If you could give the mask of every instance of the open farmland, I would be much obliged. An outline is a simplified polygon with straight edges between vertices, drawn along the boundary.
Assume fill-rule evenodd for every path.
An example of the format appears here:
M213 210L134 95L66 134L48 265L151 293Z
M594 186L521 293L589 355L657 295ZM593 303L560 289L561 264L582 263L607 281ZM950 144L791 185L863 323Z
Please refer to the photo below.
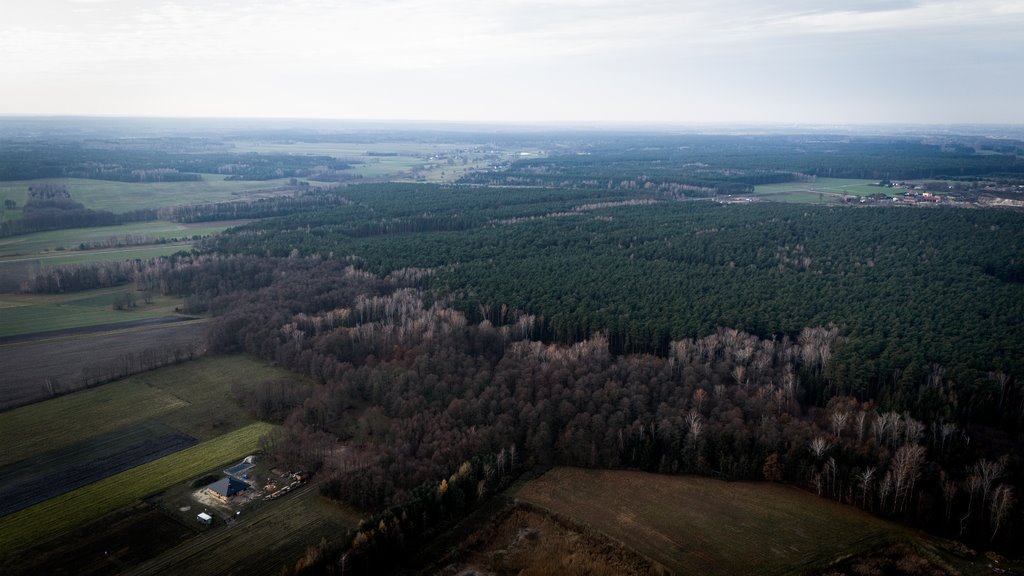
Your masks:
M195 444L194 439L157 422L146 422L105 433L62 448L50 451L0 467L0 517L9 514L130 468L169 454Z
M273 427L264 423L256 423L192 447L119 473L31 507L0 518L0 550L16 550L40 539L49 537L129 505L142 498L178 483L187 481L205 472L256 451L259 438Z
M0 338L19 335L156 318L175 314L175 308L181 306L182 299L152 293L150 304L144 301L143 295L129 286L118 287L53 295L29 294L0 294L0 316L3 320L0 330ZM115 299L129 294L135 301L135 308L115 310L113 306Z
M755 195L775 201L787 202L810 203L824 202L828 203L841 201L843 196L866 196L882 192L886 189L870 185L877 182L872 180L833 178L818 178L812 182L796 182L755 186Z
M192 241L151 245L131 246L90 250L59 251L42 255L13 257L0 260L0 279L5 280L6 289L11 290L12 280L18 282L31 277L32 273L46 267L93 262L109 262L129 260L145 260L173 254L179 251L189 251L193 245Z
M195 349L200 344L206 321L199 320L160 325L144 326L116 331L10 344L0 346L0 364L5 368L0 382L0 409L16 406L39 400L55 394L83 388L86 384L106 379L112 374L122 374L126 364L149 358L163 357L175 350Z
M86 208L121 213L144 208L155 208L227 201L266 193L288 184L287 179L261 181L227 180L225 175L203 174L203 180L186 182L155 182L137 183L71 178L50 178L44 179L0 182L0 201L7 199L15 200L20 208L25 203L28 187L41 184L52 184L65 185L74 201L82 203Z
M5 258L20 256L65 256L76 253L86 254L93 250L79 250L80 245L85 244L91 246L124 244L126 238L131 238L137 244L142 240L170 242L188 240L195 236L204 236L221 232L228 227L242 224L249 221L227 221L189 224L160 221L151 221L125 224L116 226L54 230L0 238L0 257ZM128 248L141 246L124 246Z
M485 169L496 161L508 161L513 155L509 152L484 151L478 144L463 143L417 142L388 142L384 143L366 142L286 142L235 141L233 145L238 152L256 152L264 154L281 154L327 155L353 164L346 173L370 180L377 179L400 180L404 178L430 182L453 182L472 171ZM453 164L447 164L450 157Z
M105 262L154 258L193 248L193 237L204 237L219 233L227 228L249 222L240 220L208 223L184 224L160 221L133 223L116 226L57 230L0 238L0 291L17 291L22 282L47 267L94 262Z
M328 501L319 495L315 484L311 484L249 514L243 513L238 522L226 527L221 526L185 542L126 573L135 575L194 574L224 574L231 573L269 576L279 574L283 566L292 567L308 546L316 544L322 538L329 539L340 536L358 524L360 516L355 512Z
M243 356L217 356L204 358L122 379L112 383L0 413L0 434L5 440L5 449L0 452L0 467L37 455L67 447L96 436L134 426L147 421L156 421L189 436L203 440L213 438L227 430L243 426L253 421L230 397L229 391L234 384L245 390L259 381L290 376L295 379L301 378Z
M139 385L133 377L120 381L0 413L0 433L5 437L5 449L0 454L0 465L5 466L37 455L71 446L85 439L134 425L173 410L188 406L186 401L174 395L150 386Z
M526 484L519 493L519 499L562 515L609 535L679 575L791 574L823 566L839 558L862 552L908 535L909 531L859 510L817 497L793 487L764 483L728 483L707 478L674 476L627 471L609 471L557 468Z

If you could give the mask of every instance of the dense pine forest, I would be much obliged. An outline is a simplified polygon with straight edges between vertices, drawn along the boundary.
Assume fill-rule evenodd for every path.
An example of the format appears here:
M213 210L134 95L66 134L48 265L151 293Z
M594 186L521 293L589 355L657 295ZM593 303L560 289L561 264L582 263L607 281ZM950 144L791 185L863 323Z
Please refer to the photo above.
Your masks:
M228 230L168 259L48 267L22 285L27 292L58 292L133 282L138 289L183 297L183 313L212 315L205 342L210 353L246 353L312 378L316 385L290 386L277 380L235 392L237 401L260 418L281 424L261 444L273 462L317 472L321 493L367 512L367 521L343 539L313 547L295 570L328 573L339 565L384 567L527 471L558 464L792 483L829 498L974 544L1013 549L1024 529L1017 500L1024 481L1024 213L998 209L715 202L718 195L749 192L756 185L827 177L988 179L1016 183L1024 169L1017 148L977 155L971 145L882 139L693 137L650 138L632 147L606 141L471 174L452 184L375 183L343 186L289 198L165 209L177 221L266 217ZM275 167L272 158L238 174L253 178ZM204 164L171 158L183 170L208 171Z

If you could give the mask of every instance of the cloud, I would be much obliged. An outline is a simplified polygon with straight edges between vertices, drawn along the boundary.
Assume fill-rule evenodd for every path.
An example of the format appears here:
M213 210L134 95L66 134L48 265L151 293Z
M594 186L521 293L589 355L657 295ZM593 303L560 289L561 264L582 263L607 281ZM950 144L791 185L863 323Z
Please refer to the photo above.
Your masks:
M972 68L1003 78L1002 94L1024 89L1024 2L1003 0L612 0L174 0L37 0L13 5L0 23L0 83L33 87L56 106L79 107L86 99L124 105L130 97L138 107L189 106L232 110L243 98L249 112L287 113L297 99L315 100L324 112L336 101L361 114L409 116L470 114L466 100L473 97L476 117L515 113L527 116L613 113L622 118L734 112L747 117L845 110L859 105L881 113L901 114L912 95L866 93L857 83L883 84L957 76ZM0 113L35 104L23 94L0 94ZM69 87L53 96L40 87L57 83ZM839 86L850 93L841 97L823 87Z
M20 42L35 36L34 46L46 46L39 58L59 58L69 63L96 62L112 59L165 60L194 57L251 60L265 58L321 60L345 68L386 67L396 69L447 66L472 66L532 61L582 54L605 54L629 50L715 49L744 46L773 39L787 40L809 34L851 34L961 27L1007 26L1007 19L1022 25L1020 3L978 0L972 2L883 0L822 2L806 0L725 1L493 0L486 2L459 0L406 0L327 2L312 0L232 2L177 1L131 3L78 23L66 16L32 27L18 26L17 19L0 29L4 34L16 29ZM0 44L0 54L25 53L11 39ZM75 0L86 4L106 0Z

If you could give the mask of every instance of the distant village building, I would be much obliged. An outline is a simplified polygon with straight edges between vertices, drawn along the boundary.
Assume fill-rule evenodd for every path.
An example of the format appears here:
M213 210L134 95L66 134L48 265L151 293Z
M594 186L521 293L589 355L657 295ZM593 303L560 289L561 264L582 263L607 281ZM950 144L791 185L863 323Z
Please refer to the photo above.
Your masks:
M207 486L207 490L213 495L225 502L238 493L251 488L248 484L240 480L230 477L225 477Z

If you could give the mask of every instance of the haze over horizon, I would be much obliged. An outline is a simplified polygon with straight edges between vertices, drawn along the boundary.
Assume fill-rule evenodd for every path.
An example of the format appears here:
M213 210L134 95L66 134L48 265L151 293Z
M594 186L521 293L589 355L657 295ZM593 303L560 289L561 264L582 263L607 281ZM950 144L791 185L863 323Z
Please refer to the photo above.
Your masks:
M197 117L391 119L468 122L771 123L832 124L895 123L948 124L969 123L1024 124L1020 95L1024 90L1024 2L1016 0L840 0L826 5L809 0L640 1L580 0L559 1L369 0L340 3L317 0L231 2L223 1L42 0L5 7L0 36L0 114Z

